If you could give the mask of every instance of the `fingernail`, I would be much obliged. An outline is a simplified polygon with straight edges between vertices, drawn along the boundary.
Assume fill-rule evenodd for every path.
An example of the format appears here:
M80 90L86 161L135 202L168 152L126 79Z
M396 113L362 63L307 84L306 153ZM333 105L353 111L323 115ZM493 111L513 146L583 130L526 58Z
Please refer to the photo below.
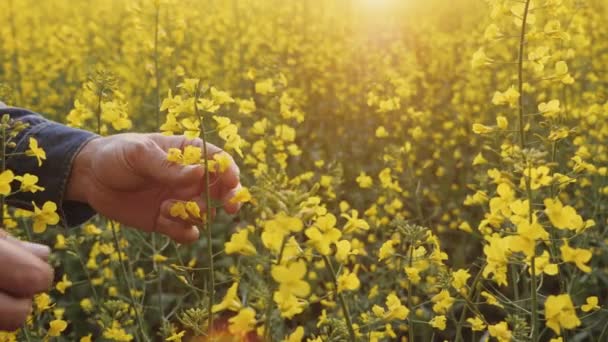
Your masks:
M43 259L47 259L51 252L51 248L46 245L24 241L20 242L22 243L23 247L33 254Z

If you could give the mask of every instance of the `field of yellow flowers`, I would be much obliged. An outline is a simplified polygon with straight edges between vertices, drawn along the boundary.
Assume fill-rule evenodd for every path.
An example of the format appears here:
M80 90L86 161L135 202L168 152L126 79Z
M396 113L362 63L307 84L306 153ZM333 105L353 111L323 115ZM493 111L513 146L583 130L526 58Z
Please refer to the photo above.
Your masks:
M107 135L128 131L184 134L218 144L237 159L245 189L237 195L244 208L234 217L221 212L211 221L188 202L173 206L173 215L199 220L203 238L193 246L181 246L160 235L140 233L99 216L80 227L45 226L25 211L4 209L3 224L15 236L52 245L56 281L49 293L38 295L29 322L17 332L0 332L1 341L608 341L608 2L602 0L93 0L2 0L0 14L0 98L11 105L29 108L62 123ZM223 169L226 155L207 160L205 150L188 147L167 154L172 162Z

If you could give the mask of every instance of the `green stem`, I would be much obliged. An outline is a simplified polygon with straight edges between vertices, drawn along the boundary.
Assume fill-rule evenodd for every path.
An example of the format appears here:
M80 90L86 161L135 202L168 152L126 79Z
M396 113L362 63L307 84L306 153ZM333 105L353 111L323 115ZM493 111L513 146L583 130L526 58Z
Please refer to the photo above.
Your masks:
M116 232L116 228L111 220L110 221L111 228L114 244L118 254L119 263L126 287L127 287L128 297L135 314L142 337L145 341L149 341L145 329L143 322L138 310L132 291L131 285L129 281L129 276L123 259L122 254L120 247L120 243Z
M527 22L530 0L526 0L522 17L522 23L519 43L518 62L518 79L519 101L519 134L520 146L522 153L526 146L524 123L523 78L523 63ZM531 296L531 340L534 342L538 340L539 332L539 325L537 312L538 300L536 291L537 283L537 279L535 269L535 250L531 258L531 282L530 286ZM531 174L531 169L532 165L526 165L528 168L528 175L526 181L526 191L528 196L529 206L529 222L532 223L533 210L532 205Z
M409 311L409 316L408 318L409 322L408 333L409 337L409 341L415 341L414 322L414 315L415 313L413 301L413 285L412 281L408 281L408 295L407 299ZM409 254L408 267L412 268L413 262L414 243L412 242L409 248Z
M333 266L328 256L322 256L325 263L326 267L328 267L334 283L335 290L339 300L342 310L343 314L345 317L347 328L349 332L351 342L356 342L356 334L355 334L348 306L342 293L338 292L338 279Z
M205 174L205 193L206 215L203 222L206 233L207 246L209 262L209 283L208 287L209 295L208 318L208 334L211 335L213 330L213 313L212 309L213 305L214 297L215 277L214 272L214 262L212 240L212 234L210 221L211 219L211 198L209 190L210 179L208 155L207 145L204 122L202 115L199 112L197 104L201 89L201 80L199 79L195 95L194 104L194 108L195 116L200 120L201 136L203 144L203 155Z

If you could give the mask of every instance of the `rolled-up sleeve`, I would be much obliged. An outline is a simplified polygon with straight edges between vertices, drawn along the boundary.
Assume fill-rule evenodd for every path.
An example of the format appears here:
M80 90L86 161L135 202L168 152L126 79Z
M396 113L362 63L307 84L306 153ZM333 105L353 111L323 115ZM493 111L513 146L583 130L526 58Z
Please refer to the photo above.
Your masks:
M44 191L34 193L28 192L19 192L6 198L8 204L20 208L31 210L33 201L39 208L47 201L55 202L58 206L60 216L64 224L68 226L75 226L83 223L95 215L95 211L86 203L65 200L64 196L74 159L82 147L97 135L90 132L73 128L48 120L37 114L26 109L7 107L9 108L0 108L0 115L9 114L11 118L28 124L27 128L16 137L14 148L9 148L7 152L13 154L7 158L6 168L12 170L15 175L32 174L39 177L38 185L44 187ZM40 146L47 154L40 167L36 158L23 154L29 147L30 138L35 138Z

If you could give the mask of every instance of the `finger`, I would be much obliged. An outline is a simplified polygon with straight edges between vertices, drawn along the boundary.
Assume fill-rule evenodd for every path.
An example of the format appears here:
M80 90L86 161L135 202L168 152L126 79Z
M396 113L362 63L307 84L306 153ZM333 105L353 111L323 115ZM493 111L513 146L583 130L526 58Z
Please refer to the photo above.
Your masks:
M240 209L242 205L240 202L233 202L232 200L235 196L237 193L242 187L239 183L237 186L227 192L224 196L222 200L224 206L224 210L229 214L233 214L237 213Z
M154 140L146 138L140 141L136 141L130 144L126 148L126 153L127 163L133 168L134 172L139 173L145 178L158 183L166 185L179 187L184 186L196 186L203 177L204 173L203 167L199 165L190 165L184 166L167 160L167 153Z
M184 135L172 136L167 136L160 134L151 134L150 138L158 144L164 151L168 151L171 148L178 148L183 150L185 146L192 145L202 148L205 146L202 140L198 138L192 139L187 139ZM228 169L222 173L221 172L220 179L221 183L228 189L235 187L239 183L240 170L231 155L229 153L230 163ZM211 143L206 143L209 160L213 159L213 155L220 153L226 153L222 149Z
M160 214L156 223L156 231L167 236L176 242L186 244L191 243L198 240L200 233L197 227L191 224L184 223L173 220L166 217Z
M24 248L6 240L0 240L0 278L0 289L7 293L16 297L29 297L46 290L50 287L53 279L53 271L49 264L48 264Z
M34 243L20 240L12 236L2 229L0 229L0 238L3 238L10 242L21 246L33 254L45 261L47 261L50 255L51 251L50 247L42 244Z
M14 331L20 328L24 324L27 317L32 309L32 298L15 298L5 293L0 292L0 331Z

